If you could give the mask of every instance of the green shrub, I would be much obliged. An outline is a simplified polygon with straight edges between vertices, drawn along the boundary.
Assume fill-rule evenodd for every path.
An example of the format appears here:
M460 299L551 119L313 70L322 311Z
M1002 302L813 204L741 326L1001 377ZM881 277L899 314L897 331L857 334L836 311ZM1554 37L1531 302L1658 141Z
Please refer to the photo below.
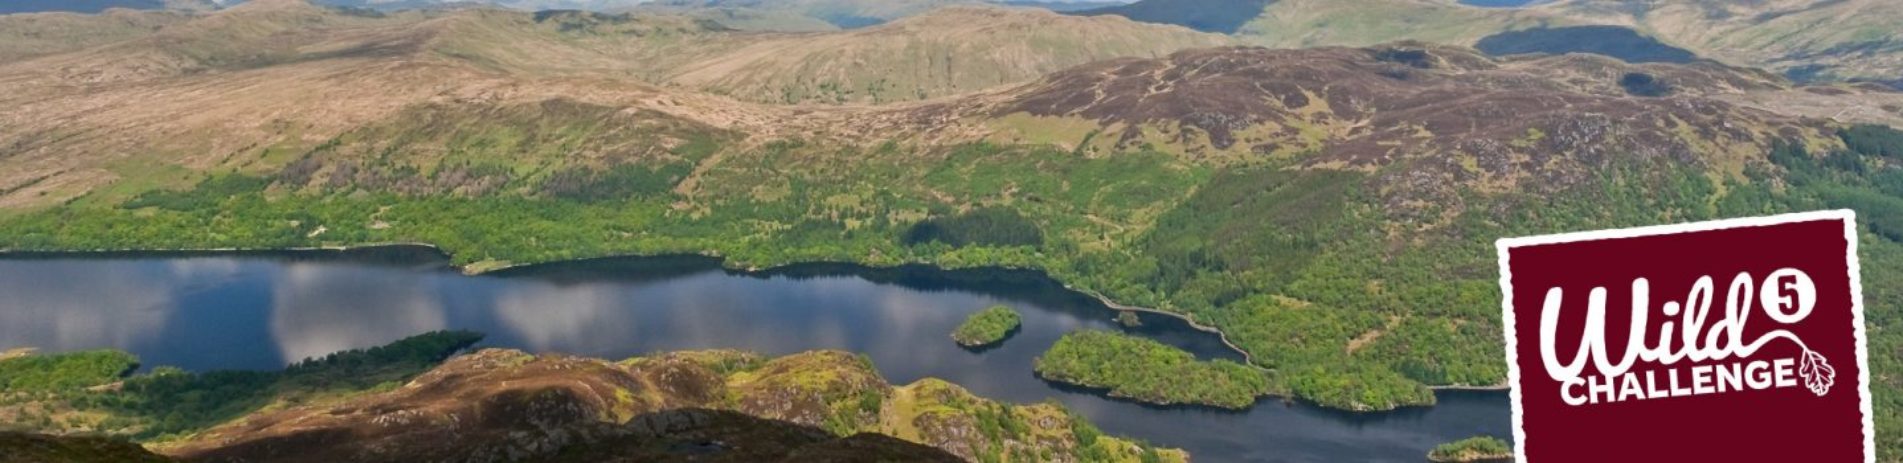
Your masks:
M95 350L47 355L29 355L0 361L0 392L49 392L64 391L105 384L117 380L139 366L137 358L125 352L110 350Z
M953 332L952 337L959 344L966 347L978 347L994 344L1002 341L1019 328L1021 321L1020 314L1008 306L996 305L973 314Z
M1149 339L1105 331L1087 330L1067 334L1035 361L1035 371L1045 379L1089 387L1109 389L1112 396L1159 404L1196 404L1239 409L1251 406L1257 398L1269 392L1268 380L1263 373L1253 368L1225 360L1197 361L1191 353Z
M1510 444L1498 438L1490 436L1477 436L1439 445L1430 451L1428 455L1429 460L1437 462L1467 462L1511 459L1513 456Z

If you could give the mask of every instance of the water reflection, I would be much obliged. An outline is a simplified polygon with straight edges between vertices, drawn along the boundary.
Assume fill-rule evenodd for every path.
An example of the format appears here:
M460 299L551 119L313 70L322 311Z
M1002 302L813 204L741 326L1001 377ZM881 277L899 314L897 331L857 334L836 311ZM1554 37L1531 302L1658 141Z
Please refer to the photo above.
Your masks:
M354 271L340 271L334 265L296 261L274 269L275 277L271 283L270 319L269 328L279 353L279 361L286 364L343 350L378 345L413 334L446 328L445 308L432 287L429 274L383 268L366 268Z
M1057 399L1109 431L1191 450L1201 461L1417 461L1434 444L1475 434L1508 435L1506 401L1498 393L1446 393L1437 407L1378 414L1354 414L1268 400L1245 412L1156 407L1108 399L1095 392L1049 384L1031 374L1032 360L1064 333L1080 329L1126 330L1182 347L1204 358L1239 358L1216 338L1166 316L1144 315L1142 328L1124 329L1101 304L1028 271L939 271L918 267L868 269L847 265L803 265L761 273L734 273L708 258L609 259L516 269L481 277L464 276L445 267L440 254L401 248L380 252L0 259L0 347L30 345L55 351L114 346L137 353L149 364L177 365L189 369L263 369L338 350L375 346L421 331L453 327L490 333L486 345L617 358L664 350L736 347L775 355L814 349L841 349L866 353L890 381L903 384L927 377L945 378L986 396L1022 404ZM1024 327L999 347L976 353L957 347L948 334L967 315L995 303L1019 307Z
M182 259L174 261L152 261L124 266L117 271L85 277L95 264L82 261L31 261L32 271L0 271L0 340L6 340L0 346L28 346L54 350L70 350L114 346L147 346L159 342L159 338L179 296L228 280L237 272L237 266L228 260ZM99 304L101 300L114 301L110 304Z

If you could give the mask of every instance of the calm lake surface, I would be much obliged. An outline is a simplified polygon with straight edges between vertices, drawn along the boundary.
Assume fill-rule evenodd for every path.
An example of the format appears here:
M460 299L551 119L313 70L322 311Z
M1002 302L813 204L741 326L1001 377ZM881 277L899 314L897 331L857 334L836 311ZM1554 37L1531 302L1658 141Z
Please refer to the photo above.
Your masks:
M147 366L172 365L192 370L279 368L291 362L336 351L378 345L421 332L450 328L486 332L483 345L618 359L656 351L735 347L776 355L816 349L842 349L869 354L885 378L900 385L926 377L946 378L986 397L1024 404L1054 399L1089 417L1105 431L1189 450L1198 461L1421 461L1432 445L1477 434L1511 436L1507 395L1497 392L1442 392L1439 406L1369 414L1346 413L1270 399L1245 412L1147 406L1048 383L1033 376L1032 360L1064 333L1082 329L1123 330L1185 348L1203 358L1240 358L1217 338L1169 317L1146 315L1142 327L1127 330L1113 321L1114 312L1035 273L996 270L944 271L913 267L879 270L846 265L802 265L761 273L725 272L712 259L693 257L594 260L520 268L483 276L465 276L447 266L444 257L423 248L384 248L345 252L0 256L0 348L30 346L52 351L114 347L138 354ZM1024 328L1000 347L975 353L955 346L948 334L966 315L993 304L1009 304L1022 312Z

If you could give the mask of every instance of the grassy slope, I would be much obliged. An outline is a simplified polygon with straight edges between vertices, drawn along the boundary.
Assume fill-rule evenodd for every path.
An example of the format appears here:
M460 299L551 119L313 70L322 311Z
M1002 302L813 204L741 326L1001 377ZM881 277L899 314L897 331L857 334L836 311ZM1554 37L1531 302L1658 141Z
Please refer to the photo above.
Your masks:
M1119 18L1085 18L1064 16L1041 10L986 7L959 7L942 9L874 27L837 33L771 37L678 67L665 81L750 101L777 103L824 103L912 101L1025 82L1044 74L1086 62L1117 57L1151 57L1186 48L1222 45L1231 42L1225 37L1171 27L1135 23Z
M117 10L97 15L64 13L15 14L0 16L0 62L10 62L40 56L72 51L131 39L151 34L164 26L180 22L190 18L189 14L174 12Z
M683 13L697 17L626 16L585 13L531 14L493 10L463 12L424 23L438 33L429 46L439 53L501 70L528 74L593 73L634 77L659 84L696 89L758 103L877 103L920 100L1028 81L1044 74L1088 61L1126 56L1151 57L1186 48L1214 46L1233 42L1226 37L1171 27L1136 23L1118 18L1085 18L1062 16L1043 10L971 6L940 9L887 24L845 31L770 33L727 31L724 21L747 21L747 12L722 13L693 10Z

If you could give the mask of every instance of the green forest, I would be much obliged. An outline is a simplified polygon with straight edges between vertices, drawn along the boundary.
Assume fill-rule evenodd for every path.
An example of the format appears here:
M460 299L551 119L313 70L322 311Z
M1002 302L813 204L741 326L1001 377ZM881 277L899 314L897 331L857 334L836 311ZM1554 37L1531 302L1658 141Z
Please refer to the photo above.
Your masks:
M22 393L39 393L69 390L107 383L131 372L139 366L138 360L130 354L112 350L94 350L50 355L26 355L0 361L0 396Z
M1199 361L1191 353L1149 339L1106 331L1084 330L1066 334L1035 361L1035 372L1047 380L1109 390L1111 396L1164 405L1187 404L1242 409L1253 405L1258 398L1271 392L1265 372L1227 360Z
M996 305L972 314L953 331L952 337L959 345L967 347L980 347L1000 343L1019 328L1022 319L1017 311L1007 306Z
M1492 461L1509 461L1513 459L1513 452L1510 444L1504 440L1491 436L1477 436L1438 445L1429 452L1427 456L1430 461L1437 462L1469 462Z

